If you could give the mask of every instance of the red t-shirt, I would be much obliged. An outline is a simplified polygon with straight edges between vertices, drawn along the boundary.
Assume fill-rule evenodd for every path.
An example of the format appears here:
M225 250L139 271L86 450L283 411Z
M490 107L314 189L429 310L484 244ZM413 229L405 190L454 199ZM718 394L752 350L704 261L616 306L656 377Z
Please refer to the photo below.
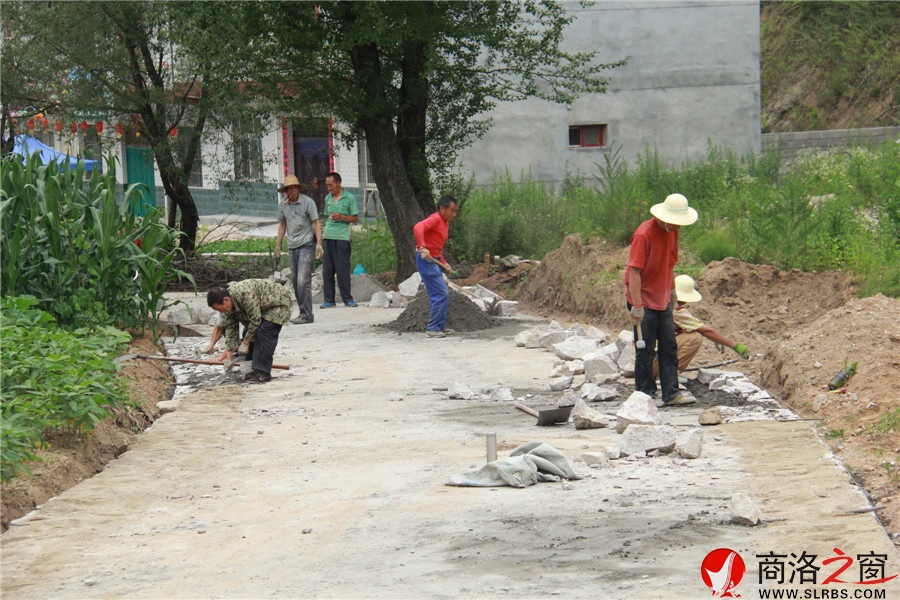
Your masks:
M425 246L433 258L442 262L446 263L442 255L443 247L448 239L449 227L449 222L442 217L439 212L435 212L423 220L417 223L413 228L417 249Z
M641 224L635 231L632 237L627 267L641 268L641 296L643 306L655 310L665 310L670 302L674 276L674 266L678 258L678 231L666 231L658 226L655 219L651 219ZM626 295L629 303L634 304L629 289L629 280L630 268L626 268L625 273Z

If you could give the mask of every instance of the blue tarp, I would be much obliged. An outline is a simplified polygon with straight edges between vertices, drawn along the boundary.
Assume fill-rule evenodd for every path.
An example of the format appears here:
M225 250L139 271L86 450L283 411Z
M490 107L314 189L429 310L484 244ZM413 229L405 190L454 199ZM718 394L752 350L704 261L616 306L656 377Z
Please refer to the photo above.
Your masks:
M14 153L18 154L24 157L40 152L42 163L46 165L52 162L57 162L62 166L68 159L70 166L74 169L77 165L78 159L59 152L34 138L23 134L15 136ZM99 161L91 159L84 159L87 171L92 171ZM102 165L100 168L102 173Z

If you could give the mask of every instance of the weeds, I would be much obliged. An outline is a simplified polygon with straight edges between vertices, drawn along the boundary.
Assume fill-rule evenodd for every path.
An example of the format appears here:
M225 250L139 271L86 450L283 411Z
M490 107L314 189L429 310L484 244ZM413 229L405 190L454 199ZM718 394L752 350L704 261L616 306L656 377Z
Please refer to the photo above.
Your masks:
M636 225L650 217L649 208L673 192L684 193L699 213L698 223L681 229L681 270L694 268L693 257L702 264L732 256L748 262L773 265L783 269L819 270L842 269L856 276L864 296L880 293L900 297L900 141L875 148L865 147L807 155L784 170L777 153L752 154L744 159L710 146L706 161L684 164L679 170L670 167L650 148L629 169L614 150L597 167L592 186L580 178L568 176L559 192L545 186L526 174L516 183L507 174L488 188L473 189L450 230L451 246L458 258L478 262L485 251L495 255L513 254L540 260L546 252L558 248L565 236L574 233L597 236L626 246Z

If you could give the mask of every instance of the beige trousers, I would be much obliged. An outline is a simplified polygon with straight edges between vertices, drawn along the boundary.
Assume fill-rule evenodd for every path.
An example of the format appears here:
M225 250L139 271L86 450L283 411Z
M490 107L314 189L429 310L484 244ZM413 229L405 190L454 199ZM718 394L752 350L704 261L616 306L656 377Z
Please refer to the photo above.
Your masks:
M678 372L684 372L689 366L701 347L704 337L698 332L694 331L680 334L676 336L678 364ZM658 362L654 358L653 365L653 372L654 376L658 376Z

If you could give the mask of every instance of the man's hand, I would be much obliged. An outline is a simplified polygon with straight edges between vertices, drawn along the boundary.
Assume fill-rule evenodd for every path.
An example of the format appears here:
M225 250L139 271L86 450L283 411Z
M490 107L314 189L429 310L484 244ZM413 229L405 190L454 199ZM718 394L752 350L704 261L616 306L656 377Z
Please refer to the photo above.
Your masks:
M274 250L274 255L275 257L280 258L282 252L281 249L281 243L277 244Z
M236 354L241 355L247 355L249 351L249 342L245 341L244 341L242 342L241 342L236 352Z
M315 251L315 256L317 259L321 259L324 255L324 251L322 245L317 243Z
M748 347L745 345L740 343L736 343L734 350L740 357L748 360L750 356Z
M418 251L422 259L427 261L432 258L430 253L427 248L423 246L423 247L419 248Z
M632 319L633 325L639 326L643 320L644 314L644 309L642 308L632 307L630 312Z
M446 273L451 274L453 271L452 267L447 263L440 263L441 268L446 272Z

